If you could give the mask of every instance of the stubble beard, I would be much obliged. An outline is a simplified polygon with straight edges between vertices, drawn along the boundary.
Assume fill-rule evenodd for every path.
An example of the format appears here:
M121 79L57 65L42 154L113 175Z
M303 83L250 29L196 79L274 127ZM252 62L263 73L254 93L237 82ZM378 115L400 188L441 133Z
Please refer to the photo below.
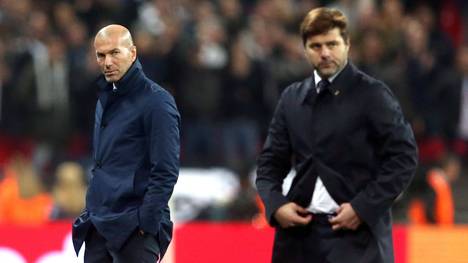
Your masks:
M343 68L346 63L346 60L345 63L344 61L342 65L335 61L330 61L326 63L333 65L329 67L320 67L321 62L316 68L316 69L319 75L323 78L329 78L333 76Z

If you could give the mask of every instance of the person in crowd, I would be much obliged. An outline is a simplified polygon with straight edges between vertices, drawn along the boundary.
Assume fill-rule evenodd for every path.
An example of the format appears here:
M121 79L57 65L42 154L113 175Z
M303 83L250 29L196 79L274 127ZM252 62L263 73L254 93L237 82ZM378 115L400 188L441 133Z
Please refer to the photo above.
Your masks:
M55 174L55 181L52 190L52 194L54 201L54 205L50 217L52 220L71 219L79 216L85 205L86 183L86 177L84 169L80 164L73 162L63 162L57 168Z
M422 180L420 183L420 189L414 191L414 197L410 202L408 213L409 222L415 224L426 224L449 225L453 225L455 222L455 205L452 192L452 186L459 178L461 170L461 164L460 160L455 154L448 153L443 156L438 165L433 166L429 169L424 169L424 174Z
M39 175L39 171L34 165L31 159L27 154L15 152L8 162L3 170L4 174L4 178L0 182L0 223L23 225L39 225L48 222L52 206L52 199L49 193L46 192L44 185Z

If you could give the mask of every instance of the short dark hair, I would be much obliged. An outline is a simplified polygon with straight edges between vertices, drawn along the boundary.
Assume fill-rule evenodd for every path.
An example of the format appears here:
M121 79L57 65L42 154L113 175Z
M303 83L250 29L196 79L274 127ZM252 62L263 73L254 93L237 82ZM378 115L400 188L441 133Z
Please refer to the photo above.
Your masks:
M309 37L325 33L337 27L340 30L340 34L345 42L349 42L349 35L347 27L348 23L346 16L340 11L336 9L332 8L315 8L308 12L302 22L300 27L300 31L304 46Z

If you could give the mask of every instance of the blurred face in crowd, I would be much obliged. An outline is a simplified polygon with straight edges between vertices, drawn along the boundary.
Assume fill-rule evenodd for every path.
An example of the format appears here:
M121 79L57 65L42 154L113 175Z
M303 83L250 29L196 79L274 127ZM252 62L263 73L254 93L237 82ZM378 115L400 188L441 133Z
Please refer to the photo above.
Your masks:
M457 181L460 175L461 167L461 165L458 159L452 159L444 168L445 172L447 177L450 182L454 182Z
M100 30L96 36L94 43L94 46L96 53L97 62L105 78L108 82L116 82L121 79L128 70L136 58L136 48L133 43L130 33L125 27L118 25L109 25Z
M56 177L56 181L53 187L53 195L56 205L58 206L70 215L78 216L84 207L85 205L86 186L85 181L85 172L79 164L71 162L65 162L58 167L55 175Z
M346 65L348 56L349 46L349 42L345 42L338 28L334 28L322 34L312 35L307 38L305 45L305 52L307 58L314 68L322 78L328 78L334 75Z
M458 51L456 56L457 60L458 67L460 71L463 75L468 76L468 45L464 45L466 46L461 46Z

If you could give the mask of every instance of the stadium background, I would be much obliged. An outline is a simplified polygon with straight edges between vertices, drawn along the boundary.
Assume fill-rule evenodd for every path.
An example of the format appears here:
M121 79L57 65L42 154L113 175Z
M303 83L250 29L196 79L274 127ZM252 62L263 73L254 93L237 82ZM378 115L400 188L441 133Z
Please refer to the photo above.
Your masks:
M412 185L396 204L394 210L397 263L434 262L468 262L467 250L462 245L468 243L468 176L466 172L468 147L468 3L462 0L430 1L391 0L321 1L299 0L0 0L0 262L75 262L68 246L70 222L82 207L90 161L90 140L96 91L93 84L98 72L92 48L92 37L101 26L111 23L120 23L131 29L145 73L175 95L183 119L182 144L182 172L171 203L177 225L174 245L166 262L267 262L271 251L272 229L265 225L253 184L255 157L261 147L277 98L285 86L310 74L311 68L305 61L297 26L305 13L313 7L323 5L340 8L349 17L351 30L351 60L365 71L385 81L397 96L418 140L421 166ZM426 174L448 157L461 167L452 178L451 187L455 205L454 224L415 224L408 216L408 208L414 198L427 198Z

